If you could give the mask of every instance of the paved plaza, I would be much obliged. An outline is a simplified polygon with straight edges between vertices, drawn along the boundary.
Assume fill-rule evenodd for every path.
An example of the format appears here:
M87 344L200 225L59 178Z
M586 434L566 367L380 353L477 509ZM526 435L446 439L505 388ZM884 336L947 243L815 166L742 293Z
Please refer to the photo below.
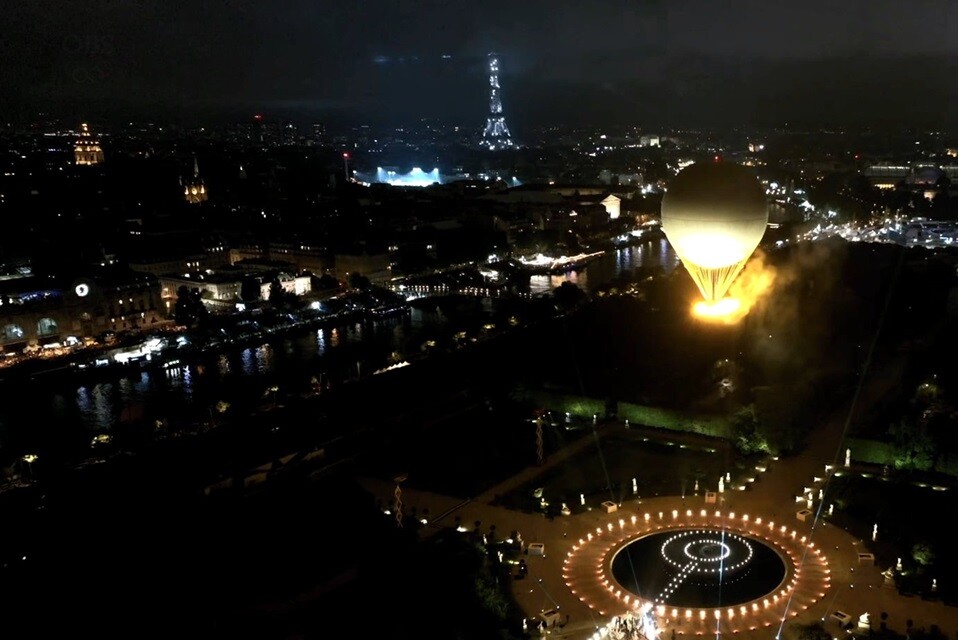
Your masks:
M849 614L854 622L868 612L872 629L878 631L882 611L888 613L887 628L904 635L909 618L916 629L937 627L947 636L958 632L958 607L898 594L869 556L865 543L813 514L819 509L818 492L832 472L855 473L854 465L846 469L843 456L836 456L841 438L840 424L824 425L803 454L756 464L754 481L714 494L715 502L706 502L705 495L626 499L611 512L597 504L585 511L549 519L540 514L521 512L493 505L494 497L526 483L550 467L564 462L586 447L595 446L594 438L584 438L553 455L544 465L529 467L507 481L468 501L404 486L402 496L406 511L427 509L432 518L421 534L425 535L458 522L471 530L477 520L484 531L494 524L497 532L519 531L525 544L542 543L545 555L525 554L529 575L511 583L517 601L529 619L549 610L558 610L560 620L569 622L548 632L551 637L573 640L590 638L614 617L623 615L636 603L610 574L611 555L626 542L648 532L676 527L711 527L740 532L768 542L791 562L781 588L747 605L718 609L656 607L661 637L726 634L744 638L794 637L793 623L808 624L824 620L825 628L838 639L847 633L831 615L835 610ZM387 482L364 478L365 487L389 505L395 487ZM610 422L599 429L602 437L625 427ZM810 513L798 514L809 506L807 499L812 498Z

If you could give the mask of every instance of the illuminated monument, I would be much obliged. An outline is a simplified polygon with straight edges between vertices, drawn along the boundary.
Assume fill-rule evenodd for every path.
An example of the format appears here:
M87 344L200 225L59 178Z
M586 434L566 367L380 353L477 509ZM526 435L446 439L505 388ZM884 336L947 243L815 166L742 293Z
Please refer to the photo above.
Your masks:
M194 156L193 176L184 184L184 197L187 202L191 204L195 204L207 201L208 195L205 183L199 174L198 161Z
M82 123L80 133L75 145L74 150L75 164L80 165L95 165L104 162L104 154L97 138L91 134L87 123Z
M482 137L482 146L492 150L511 148L514 144L502 113L502 107L498 77L499 69L499 60L496 54L490 53L488 57L490 90L489 114Z

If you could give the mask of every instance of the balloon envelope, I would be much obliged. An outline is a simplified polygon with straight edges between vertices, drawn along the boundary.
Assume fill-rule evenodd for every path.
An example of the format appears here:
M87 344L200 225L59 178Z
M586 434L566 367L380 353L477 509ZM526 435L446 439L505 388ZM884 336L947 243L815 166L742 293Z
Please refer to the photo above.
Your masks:
M768 208L765 193L760 183L746 168L736 164L718 162L714 163L698 163L688 166L676 176L663 198L661 210L662 228L667 238L695 281L706 300L716 300L723 296L763 237L768 222Z

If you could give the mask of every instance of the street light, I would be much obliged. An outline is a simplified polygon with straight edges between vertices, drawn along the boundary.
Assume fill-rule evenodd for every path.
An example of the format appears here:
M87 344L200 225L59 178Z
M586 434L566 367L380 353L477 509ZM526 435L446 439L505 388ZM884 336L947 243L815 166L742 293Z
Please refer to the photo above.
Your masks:
M36 461L39 457L35 454L26 454L21 457L21 460L27 464L28 471L31 480L33 480L32 463Z

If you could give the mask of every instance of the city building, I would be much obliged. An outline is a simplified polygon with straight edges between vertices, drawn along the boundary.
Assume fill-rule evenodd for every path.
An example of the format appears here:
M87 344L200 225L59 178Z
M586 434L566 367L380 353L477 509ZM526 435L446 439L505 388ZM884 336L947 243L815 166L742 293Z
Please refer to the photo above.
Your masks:
M640 146L645 147L659 147L661 143L661 138L657 135L642 135L639 142Z
M167 251L141 255L130 259L129 264L133 270L158 276L169 273L183 273L195 270L203 270L217 268L228 265L229 253L224 250L218 251L193 251L181 250L171 246Z
M218 271L197 271L175 274L166 274L158 278L161 288L161 293L165 306L172 310L178 296L179 289L184 286L189 290L198 289L204 302L221 303L227 303L229 308L241 299L242 282L245 274L242 270L228 270Z
M383 284L392 278L389 255L385 252L368 253L364 252L345 252L334 254L334 275L342 282L347 282L350 275L355 274L366 277L374 284Z
M253 303L258 300L269 301L272 284L277 281L285 292L302 297L311 291L311 276L307 274L296 274L293 270L293 265L283 262L247 260L237 265L214 270L199 270L186 273L170 273L159 277L164 305L172 309L175 304L181 287L200 291L202 303L212 311L227 313L235 310L238 303ZM246 282L251 282L257 293L249 299L245 299L248 294L243 288Z
M205 202L208 198L207 188L203 179L199 173L198 160L194 155L193 162L193 169L192 176L187 179L183 185L184 191L184 198L187 203L194 204Z
M162 307L159 281L154 276L116 267L111 267L72 278L63 277L54 279L28 276L0 281L0 352L19 352L25 348L71 342L96 337L105 332L118 332L155 327L168 323L166 309Z
M74 160L76 165L96 165L102 163L105 157L99 141L91 132L87 123L82 123L79 134L74 146Z
M902 189L920 194L929 199L933 199L938 193L949 192L952 184L958 177L958 166L950 165L944 166L932 163L888 163L871 164L860 171L871 185L882 190Z
M605 207L605 208L610 220L615 220L619 218L621 211L621 198L611 194L599 202Z

